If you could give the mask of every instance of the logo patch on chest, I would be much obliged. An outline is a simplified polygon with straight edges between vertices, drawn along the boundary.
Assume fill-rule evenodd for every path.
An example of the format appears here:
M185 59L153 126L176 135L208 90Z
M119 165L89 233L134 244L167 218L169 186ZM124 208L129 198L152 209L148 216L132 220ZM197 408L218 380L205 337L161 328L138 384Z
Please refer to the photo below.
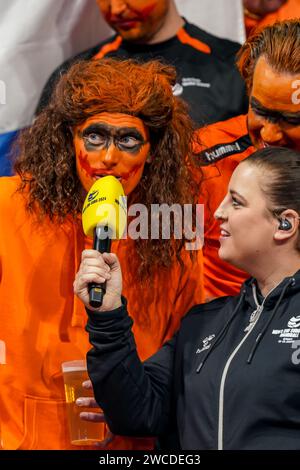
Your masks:
M277 335L278 337L278 343L291 344L294 340L298 338L300 333L300 315L296 316L291 317L287 324L287 328L283 329L275 329L272 331L272 335Z

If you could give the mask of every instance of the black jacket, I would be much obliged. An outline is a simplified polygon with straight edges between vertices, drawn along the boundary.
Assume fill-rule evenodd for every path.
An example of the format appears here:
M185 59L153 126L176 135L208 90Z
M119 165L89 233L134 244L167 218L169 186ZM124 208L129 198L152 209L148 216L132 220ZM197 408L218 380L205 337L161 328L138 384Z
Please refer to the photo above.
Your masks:
M113 57L126 59L131 58L143 61L154 59L161 60L176 67L178 74L178 81L176 89L190 106L190 113L195 122L200 125L218 121L247 112L247 100L244 83L235 65L236 54L241 45L237 43L216 37L191 24L186 22L181 31L188 36L182 39L180 34L166 41L152 45L138 45L123 41L116 50L110 50L110 46L116 39L116 34L104 42L68 60L53 72L44 89L37 110L37 114L47 105L53 90L60 76L66 72L74 62L81 60L90 60L105 48L105 57ZM210 54L202 52L197 47L197 41L212 48ZM195 43L195 47L191 44Z
M300 346L297 342L300 332L300 271L293 277L284 279L264 300L259 293L254 280L247 280L238 297L224 297L206 304L194 306L183 320L179 332L143 365L138 358L131 329L132 321L127 314L125 306L112 312L100 313L89 312L87 330L94 348L88 353L88 371L93 383L96 400L103 409L111 431L117 434L143 436L158 436L161 448L206 449L300 449ZM261 309L256 307L263 302Z

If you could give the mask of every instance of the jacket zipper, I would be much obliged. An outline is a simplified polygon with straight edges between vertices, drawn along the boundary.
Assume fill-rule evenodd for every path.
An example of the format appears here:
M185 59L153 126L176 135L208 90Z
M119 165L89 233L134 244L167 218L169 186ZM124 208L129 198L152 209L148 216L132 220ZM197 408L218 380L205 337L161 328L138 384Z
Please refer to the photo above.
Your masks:
M258 321L260 317L263 310L265 301L272 292L278 286L275 286L268 294L263 300L262 304L257 308L257 312L255 320L251 325L247 333L241 341L234 350L228 359L223 370L220 387L219 400L219 406L218 429L218 450L223 450L223 429L224 407L224 394L225 382L230 365L235 356L247 338L251 333L254 327ZM258 304L257 299L256 292L253 291L254 300L256 304Z

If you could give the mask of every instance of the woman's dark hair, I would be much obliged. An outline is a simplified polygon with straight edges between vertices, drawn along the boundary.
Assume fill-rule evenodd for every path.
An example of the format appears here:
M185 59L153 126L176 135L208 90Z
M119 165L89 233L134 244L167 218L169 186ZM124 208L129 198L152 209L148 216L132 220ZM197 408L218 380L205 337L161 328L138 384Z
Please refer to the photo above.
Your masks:
M291 149L280 147L269 147L257 151L247 158L243 163L254 165L263 173L268 177L262 177L263 185L261 189L269 200L271 205L269 209L275 215L279 217L282 212L287 209L293 209L300 215L300 152ZM298 241L298 249L300 249L300 244Z
M76 219L82 208L82 187L77 175L72 132L72 128L92 116L103 112L128 114L140 118L148 128L150 135L152 163L146 165L140 183L130 196L129 203L133 201L144 204L150 213L151 204L186 204L193 203L196 192L192 191L192 179L188 168L192 162L192 146L194 126L188 115L186 104L172 94L172 87L176 81L176 72L173 67L164 65L157 61L152 61L142 64L132 60L101 59L81 62L73 65L67 73L61 77L55 89L49 104L36 119L32 126L24 132L18 143L19 155L15 164L15 170L21 177L20 191L27 194L27 209L56 220L62 221L71 215ZM140 258L140 266L144 271L155 265L169 266L174 255L179 253L185 240L137 240L136 248Z

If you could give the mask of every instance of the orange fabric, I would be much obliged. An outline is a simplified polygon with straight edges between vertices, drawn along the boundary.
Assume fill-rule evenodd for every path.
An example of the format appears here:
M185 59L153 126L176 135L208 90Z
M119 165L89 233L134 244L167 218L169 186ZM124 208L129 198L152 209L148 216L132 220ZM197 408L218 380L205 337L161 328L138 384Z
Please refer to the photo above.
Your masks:
M122 42L122 38L121 36L117 36L113 42L106 44L102 47L101 47L100 51L92 58L97 60L101 59L111 52L118 50Z
M220 260L218 255L220 230L219 229L219 224L213 217L214 213L226 194L229 181L234 170L239 163L256 150L251 144L246 149L242 150L238 153L226 156L207 166L202 167L203 175L203 180L201 186L201 192L200 203L204 203L205 217L205 234L203 251L204 259L204 284L206 300L217 297L227 295L234 295L239 292L241 283L247 278L246 274L234 267ZM229 119L229 120L217 123L200 130L199 135L202 144L195 149L196 153L210 149L216 145L229 145L248 133L247 129L246 116L243 115Z
M82 304L74 297L72 285L83 248L91 246L91 241L86 241L80 228L76 228L75 221L69 220L59 227L48 220L38 226L24 209L24 197L15 191L19 182L19 177L2 177L0 181L0 288L1 310L0 340L6 345L6 364L0 364L0 424L4 449L75 449L69 442L61 365L63 361L82 358L90 348L87 334L84 329L86 321L86 314ZM169 270L159 269L155 278L147 280L147 287L139 285L135 277L138 261L133 251L133 243L130 239L113 243L112 249L120 258L124 276L124 295L128 298L129 312L135 320L134 332L140 357L144 359L154 353L176 330L182 316L193 305L203 300L202 281L202 255L198 252L198 261L194 264L185 256L185 270L181 276L178 263ZM109 447L115 449L146 449L152 446L152 440L117 438Z
M208 54L212 53L211 52L211 48L206 44L199 40L192 37L182 28L177 32L177 36L181 43L190 45L190 46L199 51Z
M246 33L248 37L252 30L252 29L258 27L264 27L273 24L278 21L282 21L291 19L296 18L300 18L300 0L288 0L284 5L275 12L267 15L260 20L256 20L245 15L245 19Z

